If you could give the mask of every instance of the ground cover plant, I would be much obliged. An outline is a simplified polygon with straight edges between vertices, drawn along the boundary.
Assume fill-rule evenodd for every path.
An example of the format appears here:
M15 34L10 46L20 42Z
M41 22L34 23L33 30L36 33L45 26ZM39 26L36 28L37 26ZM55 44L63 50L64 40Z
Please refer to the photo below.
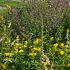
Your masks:
M1 0L0 3L0 37L0 70L70 70L70 10L69 1L65 0L23 0L19 1L5 0Z

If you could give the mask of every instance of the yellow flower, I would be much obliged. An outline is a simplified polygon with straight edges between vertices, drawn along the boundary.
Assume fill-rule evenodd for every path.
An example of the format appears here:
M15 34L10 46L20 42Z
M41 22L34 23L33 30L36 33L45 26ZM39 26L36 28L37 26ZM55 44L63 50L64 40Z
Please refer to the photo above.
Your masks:
M30 56L34 58L36 55L36 53L29 53L29 57Z
M60 55L64 55L65 52L64 51L60 51Z
M6 57L10 57L14 55L13 54L8 52L4 54Z
M66 45L64 46L67 48L70 46Z
M47 61L45 62L42 63L45 65L45 66L49 64L48 63Z
M64 47L64 43L61 43L60 46L62 49Z
M14 52L17 53L20 51L17 49L16 48Z
M14 50L19 49L17 50L22 49L22 47L21 43L15 43L14 48Z
M29 42L25 41L25 45L29 44L27 43Z
M66 45L67 43L69 46L70 42L70 41L66 41Z
M23 50L19 50L19 53L25 52Z
M24 45L23 48L27 48L27 45Z
M16 40L18 43L19 39L19 36L17 35Z
M8 57L7 57L3 60L7 61L11 61L13 59Z
M0 65L3 69L6 69L6 65L2 63Z
M50 37L50 41L53 41L54 39L54 37Z
M58 45L58 43L56 43L52 46L57 47Z
M17 46L13 48L15 49L13 50L18 49L19 49L19 46Z
M15 43L15 46L19 46L20 44L19 43Z
M38 39L34 40L33 44L36 45L38 45L39 44L41 40L37 38Z
M38 47L37 50L38 52L41 51L41 48Z
M37 47L36 49L35 47L31 49L31 52L36 52L37 51Z
M35 47L34 46L33 50L37 51L37 48Z

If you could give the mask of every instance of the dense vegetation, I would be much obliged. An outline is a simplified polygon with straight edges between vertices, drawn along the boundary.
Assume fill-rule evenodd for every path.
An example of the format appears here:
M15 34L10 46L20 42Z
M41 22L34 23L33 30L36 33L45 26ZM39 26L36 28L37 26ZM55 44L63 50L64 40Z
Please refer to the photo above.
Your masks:
M0 9L0 70L70 70L70 8L69 3L65 0L27 0L19 2L15 1L7 1L1 0L0 3L0 5L2 9Z

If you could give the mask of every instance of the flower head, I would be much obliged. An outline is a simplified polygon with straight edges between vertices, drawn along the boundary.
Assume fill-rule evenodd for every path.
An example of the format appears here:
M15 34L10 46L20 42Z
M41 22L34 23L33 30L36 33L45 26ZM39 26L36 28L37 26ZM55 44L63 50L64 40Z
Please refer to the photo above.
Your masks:
M27 48L27 45L24 45L23 48Z
M52 46L57 47L58 45L58 43L56 43Z
M24 51L23 50L19 50L19 53L23 53Z
M64 43L61 43L60 46L62 49L64 47Z
M37 52L37 48L35 47L33 48L31 48L31 52Z
M7 57L3 60L12 62L12 58Z
M50 37L50 41L53 41L54 39L54 37Z
M10 53L8 52L4 54L6 57L12 57L13 55L13 53Z
M38 39L34 40L33 44L36 45L40 44L41 39L37 38Z
M65 52L64 51L60 51L60 55L64 55Z
M6 65L2 63L0 65L3 69L6 69Z
M41 50L41 48L38 47L37 50L39 53Z
M64 46L67 48L70 46L66 45Z
M17 42L18 42L20 38L19 37L17 34L16 41Z
M29 57L30 55L33 59L36 55L36 53L29 53Z

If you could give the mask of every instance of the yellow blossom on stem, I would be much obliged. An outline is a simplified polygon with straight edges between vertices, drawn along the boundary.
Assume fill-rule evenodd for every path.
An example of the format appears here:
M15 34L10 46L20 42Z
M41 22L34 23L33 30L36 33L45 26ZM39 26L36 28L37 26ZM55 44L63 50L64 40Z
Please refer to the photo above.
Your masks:
M56 43L52 46L57 47L58 45L58 43Z
M23 48L20 46L18 47L16 47L14 48L19 50Z
M64 43L61 43L60 46L62 49L64 47Z
M17 34L16 41L17 42L18 42L20 38L19 37Z
M67 48L70 46L66 45L64 46Z
M6 57L10 57L13 56L13 53L10 53L8 52L4 54Z
M25 52L23 50L19 50L19 53Z
M31 52L40 52L41 50L41 48L37 47L35 47L31 49Z
M36 55L36 53L29 53L29 57L30 55L33 59Z
M19 43L15 43L15 46L19 46L20 44Z
M27 45L24 45L23 48L27 48Z
M60 55L64 55L65 52L64 51L60 51Z
M41 39L37 38L38 39L34 40L33 44L36 45L38 45L40 43Z
M39 53L41 50L41 48L38 47L37 50Z
M31 52L36 52L37 50L37 48L35 47L33 48L31 48Z
M12 61L12 58L8 57L7 57L3 60L8 61Z
M48 63L46 60L46 62L42 62L45 66L49 64Z
M6 69L6 65L2 63L0 65L3 69Z
M50 37L50 41L53 41L54 39L54 37Z
M17 49L16 48L14 52L17 53L20 51Z

